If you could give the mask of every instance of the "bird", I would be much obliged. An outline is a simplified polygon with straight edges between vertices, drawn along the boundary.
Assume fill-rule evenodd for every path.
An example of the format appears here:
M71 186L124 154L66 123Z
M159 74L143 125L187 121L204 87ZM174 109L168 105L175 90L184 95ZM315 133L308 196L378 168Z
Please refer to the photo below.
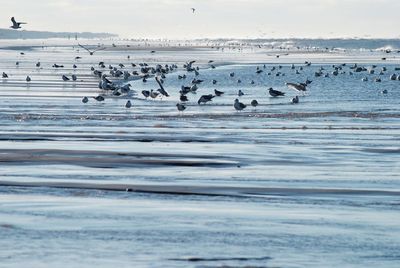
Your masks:
M90 50L84 46L80 44L77 44L84 49L89 52L90 55L93 55L95 52L106 49L105 47L100 47L94 50Z
M26 78L26 82L30 82L31 80L31 79L28 75Z
M130 100L129 99L125 105L126 109L127 107L128 109L132 107L132 104Z
M177 102L176 106L178 110L178 111L183 112L186 108L186 106L182 104L178 103Z
M185 95L180 95L180 100L181 102L185 102L189 101L188 97Z
M83 97L82 102L82 103L86 103L90 100L86 97L87 96Z
M305 92L307 90L306 87L307 85L303 83L295 84L297 83L286 83L286 86L297 91L300 91Z
M146 90L144 90L141 92L143 96L147 99L150 95L150 91Z
M205 103L204 104L210 101L212 101L212 99L216 96L211 95L213 94L210 94L206 95L202 95L198 101L199 106L201 103Z
M8 78L8 76L4 71L2 74L2 78Z
M214 92L216 96L220 96L224 94L224 92L220 91L219 91L216 89L214 89Z
M247 106L244 104L238 101L240 100L236 99L235 98L234 107L237 111L240 111L246 108Z
M274 88L269 88L269 94L273 97L284 96L285 94L286 93L276 90L272 89Z
M295 96L291 101L292 104L296 104L299 103L299 97L297 96Z
M244 95L244 94L240 89L238 92L238 96L240 97Z
M251 106L256 107L258 106L258 101L256 100L252 100L251 102Z
M10 28L14 29L18 29L22 28L19 26L22 24L28 24L24 22L16 22L15 18L13 17L11 17L11 21L13 24L14 25L10 26Z
M41 63L39 62L38 63L37 61L36 66L38 69L41 65Z
M195 14L196 9L195 8L191 8L193 14L194 12Z
M69 81L70 80L66 75L62 75L63 82L64 81Z
M74 73L72 76L72 80L75 81L77 81L77 77Z
M105 98L103 96L99 95L95 97L92 98L99 102L101 102L105 100Z

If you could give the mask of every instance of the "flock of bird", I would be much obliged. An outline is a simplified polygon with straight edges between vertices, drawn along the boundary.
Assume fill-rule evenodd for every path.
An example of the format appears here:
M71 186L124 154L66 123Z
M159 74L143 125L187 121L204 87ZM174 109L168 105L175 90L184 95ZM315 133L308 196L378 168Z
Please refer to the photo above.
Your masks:
M171 97L163 85L168 75L179 69L178 64L170 64L151 66L147 63L131 64L131 68L135 69L130 71L121 63L115 66L110 65L106 66L105 62L100 61L97 66L91 67L91 73L99 79L98 87L105 92L92 98L99 102L105 101L107 97L131 96L131 85L129 82L133 80L141 80L145 84L149 79L154 78L159 88L155 90L144 90L140 92L146 99L151 98L151 99ZM179 101L176 105L178 111L182 112L187 109L188 93L196 93L204 80L198 78L200 75L200 68L195 66L196 61L189 61L182 66L186 73L178 75L178 79L186 81L188 74L194 74L195 78L188 84L182 85L179 92L180 96ZM374 79L375 82L382 82L381 76L385 74L388 68L383 67L380 71L375 64L369 69L363 66L354 65L350 66L345 70L346 64L332 65L332 70L327 70L321 66L314 74L315 78L322 77L334 77L340 75L367 72L371 75L379 72L379 76ZM282 66L272 66L268 72L265 64L261 67L257 67L255 73L259 75L265 73L268 75L285 76L285 73L281 71ZM312 81L308 79L304 82L299 83L287 82L286 86L304 95ZM213 93L200 96L197 102L198 105L204 105L211 101L216 97L220 97L225 93L215 88ZM246 109L247 105L240 101L240 97L244 95L243 90L238 90L237 97L233 103L233 107L237 112ZM88 52L91 57L95 52L107 49L103 46L94 47L94 49L78 44L78 46ZM307 62L298 67L292 64L291 68L296 75L300 75L304 68L311 66L311 62ZM284 97L286 93L269 87L268 93L272 98ZM77 74L73 74L69 77L64 74L60 78L65 82L78 80ZM13 24L10 28L19 30L24 22L17 22L13 16L11 20ZM291 104L298 104L300 99L298 95L291 99ZM210 60L206 69L215 69L214 61ZM260 103L255 99L248 104L253 107L257 107ZM389 80L400 80L400 75L392 74ZM132 107L132 101L128 100L124 106L128 109ZM85 96L82 100L83 103L89 103L89 98ZM3 72L1 78L6 79L9 77L7 73ZM236 76L233 71L228 75L232 80ZM63 65L54 64L52 68L63 68ZM33 79L28 75L25 80L30 83ZM364 76L361 81L369 81L368 76ZM215 85L219 82L214 78L211 83ZM35 67L40 68L41 63L37 62ZM238 84L242 83L241 79L237 79ZM78 65L74 64L72 68L76 69ZM78 55L75 60L82 59ZM386 89L381 92L386 95ZM152 55L157 51L151 50ZM255 84L253 79L250 84ZM192 8L193 14L196 10ZM112 47L117 47L114 43ZM22 51L20 55L25 55ZM17 67L20 62L16 62Z
M130 63L130 66L126 66L122 63L115 65L107 64L102 60L96 66L92 66L90 70L93 75L99 79L98 86L103 92L92 98L99 102L103 102L109 97L129 97L133 95L130 82L140 80L144 83L147 83L149 79L154 79L157 83L159 89L143 90L140 93L147 99L161 99L171 97L164 85L164 82L168 76L177 71L180 71L177 78L183 82L179 92L179 101L176 105L177 110L181 112L187 109L187 104L189 101L188 93L197 93L197 91L204 81L201 77L200 72L204 69L212 70L217 68L213 60L208 61L208 64L202 67L195 66L196 62L195 60L184 63L180 69L177 64L168 64L151 66L146 63ZM340 64L338 65L326 66L322 66L317 69L314 74L315 78L324 77L335 77L341 75L354 75L354 73L367 73L370 75L380 74L372 80L378 83L382 81L382 77L388 70L385 66L380 69L375 65L368 68L364 66ZM300 96L304 95L312 81L307 78L306 81L298 83L289 82L285 83L287 87L294 90L300 94L291 99L291 104L298 104L300 100ZM286 74L281 65L275 66L269 66L265 65L256 67L255 72L258 76L264 74L270 76L285 76ZM233 103L233 108L237 111L242 111L249 106L256 107L260 104L255 98L248 105L240 101L240 97L246 94L239 88L237 95ZM225 92L215 89L212 93L203 95L197 100L197 105L204 105L212 101L214 98L223 96ZM306 62L296 67L293 63L290 67L295 75L301 75L304 68L311 66L311 62ZM285 92L270 88L266 91L273 98L285 97ZM64 73L61 77L63 82L78 81L78 75L75 73L69 76ZM91 49L78 43L78 46L86 51L91 55L98 51L107 49L105 47L99 47L95 49ZM237 79L237 84L241 84L243 80L235 78L238 76L232 71L226 79ZM400 75L391 74L389 80L400 80ZM128 100L124 106L128 109L132 107L132 101ZM52 64L53 69L64 68L64 65ZM85 96L82 100L83 103L89 103L89 97ZM10 76L3 71L2 78L6 79ZM210 82L215 85L219 82L213 78ZM189 75L194 77L190 82L186 82ZM364 76L361 81L369 81L368 76ZM37 62L35 66L40 69L41 63ZM31 82L32 78L27 76L26 81ZM83 58L76 55L75 60ZM73 64L73 69L77 69L77 65ZM250 84L255 84L255 80L251 80ZM383 90L382 93L386 94L388 90ZM396 71L400 71L400 68L395 68ZM20 62L16 62L17 67Z

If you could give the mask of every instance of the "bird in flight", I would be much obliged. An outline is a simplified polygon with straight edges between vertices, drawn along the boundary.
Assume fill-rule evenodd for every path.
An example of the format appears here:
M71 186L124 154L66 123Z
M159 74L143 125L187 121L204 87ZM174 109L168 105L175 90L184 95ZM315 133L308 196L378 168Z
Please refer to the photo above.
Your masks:
M195 14L196 9L195 8L191 8L193 14L194 12Z
M101 47L94 50L90 50L84 46L80 44L78 44L79 46L89 52L90 55L93 55L95 52L106 49L105 47Z
M10 28L14 29L18 29L22 28L19 26L22 24L28 24L24 22L17 22L13 16L11 19L11 21L13 24L14 25L10 26Z

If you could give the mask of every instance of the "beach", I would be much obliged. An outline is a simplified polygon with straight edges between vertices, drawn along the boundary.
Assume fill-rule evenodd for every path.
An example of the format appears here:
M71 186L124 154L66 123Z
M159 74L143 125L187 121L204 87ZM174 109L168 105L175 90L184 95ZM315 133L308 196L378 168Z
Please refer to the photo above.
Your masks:
M72 40L2 41L0 45L0 72L8 72L9 78L0 78L0 238L0 262L2 267L336 267L397 267L400 260L400 190L400 81L388 78L393 74L400 75L400 54L370 49L297 49L291 45L285 49L265 46L193 42L148 42L81 40L86 45L108 47L91 56ZM179 68L167 74L163 85L171 97L152 99L142 95L141 91L159 88L153 76L145 83L138 78L116 79L119 83L132 85L129 95L115 96L107 92L103 103L92 98L104 93L90 67L98 69L100 60L105 62L104 72L108 72L108 65L124 64L121 69L131 72L141 68L130 64L146 63L151 66L176 64ZM185 111L179 112L175 106L179 101L181 85L190 85L193 79L203 79L196 94L189 93ZM223 91L223 95L202 106L196 103L202 94L213 94L214 88ZM313 80L305 92L297 92L287 87L286 82L298 83ZM376 70L349 74L353 64ZM187 71L182 66L193 60L199 75ZM236 111L232 104L236 98L248 106L242 111ZM284 97L272 97L267 93L270 87L285 93ZM61 75L77 75L77 81L62 81ZM315 73L322 69L330 76L315 77ZM341 72L334 76L332 66L341 66ZM260 103L256 108L249 105L254 98ZM296 95L301 99L297 105L290 102ZM132 100L132 109L125 108L126 100ZM53 64L63 64L65 68L52 68ZM87 104L82 103L82 97L90 98ZM238 89L245 93L238 98ZM33 81L25 81L28 74ZM42 66L34 67L39 60Z

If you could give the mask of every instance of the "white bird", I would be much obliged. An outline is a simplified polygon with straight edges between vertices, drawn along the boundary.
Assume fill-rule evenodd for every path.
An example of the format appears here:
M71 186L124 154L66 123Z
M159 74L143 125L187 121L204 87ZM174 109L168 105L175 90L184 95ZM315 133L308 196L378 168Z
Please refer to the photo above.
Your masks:
M14 29L18 29L22 28L19 26L22 24L28 24L24 22L16 22L15 18L13 17L12 16L11 21L13 24L14 25L10 26L10 28Z

